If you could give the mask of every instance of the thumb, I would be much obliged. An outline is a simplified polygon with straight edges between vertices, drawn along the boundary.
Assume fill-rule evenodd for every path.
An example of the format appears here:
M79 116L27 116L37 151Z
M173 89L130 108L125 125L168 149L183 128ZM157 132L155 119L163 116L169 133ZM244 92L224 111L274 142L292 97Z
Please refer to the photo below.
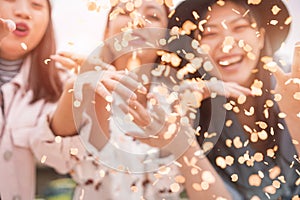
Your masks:
M274 76L277 82L277 84L281 84L280 85L285 83L286 79L286 74L282 69L282 68L278 66L276 62L272 61L270 62L266 64L265 64L264 68L272 73L273 73Z

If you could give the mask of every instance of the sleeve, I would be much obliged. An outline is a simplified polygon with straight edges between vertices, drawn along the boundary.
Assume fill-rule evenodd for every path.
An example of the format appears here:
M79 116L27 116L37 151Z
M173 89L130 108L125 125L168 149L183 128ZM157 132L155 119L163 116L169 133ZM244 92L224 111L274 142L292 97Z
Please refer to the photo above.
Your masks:
M86 152L84 147L79 136L65 137L55 136L50 128L49 118L50 120L50 114L48 114L40 117L37 125L33 131L32 137L30 137L29 142L30 147L33 153L38 160L42 163L54 168L57 172L62 173L67 173L71 171L75 166L79 164L79 161L85 157Z

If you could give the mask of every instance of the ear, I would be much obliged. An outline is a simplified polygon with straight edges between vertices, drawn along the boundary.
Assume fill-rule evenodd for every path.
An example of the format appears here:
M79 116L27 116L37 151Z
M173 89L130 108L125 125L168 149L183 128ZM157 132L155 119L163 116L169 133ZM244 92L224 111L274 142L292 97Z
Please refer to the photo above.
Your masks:
M264 28L260 28L259 31L260 34L259 34L258 38L259 42L258 40L258 45L260 50L264 48L265 40L265 33L266 35L265 30Z

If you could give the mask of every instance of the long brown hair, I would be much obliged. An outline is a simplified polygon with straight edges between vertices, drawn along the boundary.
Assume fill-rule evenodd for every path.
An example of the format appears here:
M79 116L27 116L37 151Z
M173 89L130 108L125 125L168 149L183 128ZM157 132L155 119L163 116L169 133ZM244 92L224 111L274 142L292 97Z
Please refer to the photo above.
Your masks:
M51 55L56 53L56 47L54 31L53 25L51 17L51 6L48 0L49 8L49 16L50 14L48 26L44 35L42 39L36 48L32 52L32 61L31 68L29 76L29 87L33 92L33 96L32 103L38 100L43 99L50 102L54 102L58 100L62 92L62 82L59 77L59 71L56 67L54 62L50 62L46 65L45 60Z

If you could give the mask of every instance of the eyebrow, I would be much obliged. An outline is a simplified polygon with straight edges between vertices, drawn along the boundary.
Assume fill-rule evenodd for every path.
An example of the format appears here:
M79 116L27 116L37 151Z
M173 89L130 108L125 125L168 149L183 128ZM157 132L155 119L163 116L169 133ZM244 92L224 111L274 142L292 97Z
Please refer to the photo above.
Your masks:
M247 20L248 22L247 18L243 17L238 17L236 18L235 18L229 21L223 21L227 24L231 24L241 20ZM207 23L203 26L214 27L212 28L217 27L220 25L215 24L211 24Z
M153 9L157 11L161 13L159 14L163 14L162 10L156 6L152 5L148 5L147 4L146 9L150 9L148 10Z

